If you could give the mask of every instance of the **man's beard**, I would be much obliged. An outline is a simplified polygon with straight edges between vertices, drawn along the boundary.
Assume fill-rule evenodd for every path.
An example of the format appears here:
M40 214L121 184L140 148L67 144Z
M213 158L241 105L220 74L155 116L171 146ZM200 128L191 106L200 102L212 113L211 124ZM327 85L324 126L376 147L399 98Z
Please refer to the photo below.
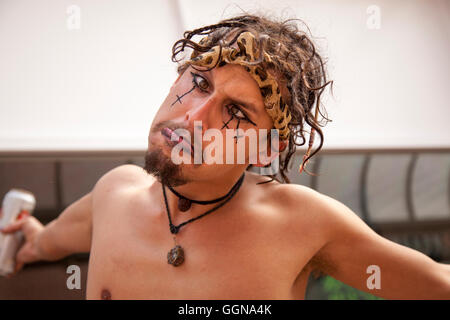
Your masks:
M173 187L183 185L189 182L182 175L181 166L173 163L170 158L165 155L160 149L156 149L158 150L148 151L145 156L145 166L144 168L147 173L152 175L156 177L158 181L166 185L169 185Z

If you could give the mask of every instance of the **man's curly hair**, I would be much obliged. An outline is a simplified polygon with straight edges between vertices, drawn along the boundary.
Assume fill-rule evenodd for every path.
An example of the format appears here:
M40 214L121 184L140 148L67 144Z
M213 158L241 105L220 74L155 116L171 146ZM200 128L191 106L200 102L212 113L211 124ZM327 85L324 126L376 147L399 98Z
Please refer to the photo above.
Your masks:
M304 31L300 31L296 23L300 19L289 19L281 22L258 15L245 14L223 20L216 24L210 25L190 31L185 32L182 39L176 41L172 48L172 61L177 62L182 61L177 57L187 47L193 49L195 53L206 52L216 45L222 46L225 39L233 37L233 41L226 44L231 45L242 32L250 31L257 37L268 39L262 42L263 50L271 56L272 62L268 64L261 61L264 67L275 71L277 78L281 80L284 91L283 98L287 103L292 118L288 125L290 131L288 147L282 152L280 160L280 173L282 181L289 183L289 179L286 175L290 159L295 152L297 146L301 146L306 143L304 126L305 122L311 127L308 148L305 154L299 171L304 170L310 174L305 168L306 162L322 149L324 137L320 127L326 125L318 121L319 114L327 121L331 121L319 111L321 106L320 99L324 89L333 81L327 81L326 73L323 60L317 51L313 43ZM208 42L201 45L191 39L195 36L208 36ZM315 131L320 135L320 144L311 155L311 151L314 141ZM185 63L179 65L178 72L182 73L188 67ZM271 175L272 180L277 179L276 175Z

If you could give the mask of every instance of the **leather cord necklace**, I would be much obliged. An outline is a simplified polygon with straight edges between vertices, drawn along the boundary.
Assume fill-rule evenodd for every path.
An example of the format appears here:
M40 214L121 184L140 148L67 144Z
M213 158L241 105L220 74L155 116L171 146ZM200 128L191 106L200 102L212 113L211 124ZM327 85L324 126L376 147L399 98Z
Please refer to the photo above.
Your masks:
M171 187L171 186L167 185L168 188L179 198L178 203L178 209L183 212L189 210L192 204L193 203L202 204L200 205L205 205L214 203L219 202L225 199L232 193L233 189L232 187L229 192L225 195L221 197L211 200L203 201L190 199L180 194Z
M170 232L174 235L174 239L175 245L169 252L167 256L168 263L176 267L180 265L184 262L184 250L181 246L177 244L176 238L176 234L179 232L180 228L191 222L197 220L218 209L224 205L230 200L231 200L240 188L243 182L245 176L245 172L231 189L229 193L224 197L224 201L217 205L213 208L198 216L188 220L178 225L175 225L172 223L170 211L165 190L165 186L162 182L162 187L167 213L168 215Z

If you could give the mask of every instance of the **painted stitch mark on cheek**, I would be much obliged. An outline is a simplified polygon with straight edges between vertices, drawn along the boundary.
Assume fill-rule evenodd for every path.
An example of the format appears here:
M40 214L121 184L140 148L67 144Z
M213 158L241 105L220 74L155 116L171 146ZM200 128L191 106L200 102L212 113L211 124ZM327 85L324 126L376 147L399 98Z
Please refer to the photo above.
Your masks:
M181 105L182 103L181 99L188 94L192 92L195 88L195 86L193 86L189 91L180 96L178 94L176 95L177 99L171 104L171 108L175 103L179 102Z
M225 126L227 129L231 129L228 127L228 123L232 121L233 120L233 116L230 117L230 118L226 123L222 121L224 124L221 129L223 129Z
M245 136L239 135L239 129L238 131L240 123L240 119L239 118L236 128L237 135L233 137L235 138L235 144L237 144L237 139L244 137Z
M112 296L111 298L111 294L109 290L105 289L104 288L101 292L101 299L104 300L111 300Z
M231 116L229 120L225 123L226 122L222 121L224 124L221 129L225 128L230 129L228 125L233 119L237 119L237 124L235 129L237 133L238 134L233 137L235 140L236 145L237 143L237 139L244 137L243 135L239 135L239 127L241 120L248 122L255 126L257 125L249 119L248 118L244 119L242 119L238 117L233 114L231 114Z

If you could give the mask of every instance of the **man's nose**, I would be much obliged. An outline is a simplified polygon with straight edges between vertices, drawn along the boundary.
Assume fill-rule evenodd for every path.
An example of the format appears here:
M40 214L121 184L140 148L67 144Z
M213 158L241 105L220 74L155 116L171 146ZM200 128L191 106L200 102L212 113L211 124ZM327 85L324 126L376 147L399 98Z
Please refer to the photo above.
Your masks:
M201 121L203 126L203 130L205 130L212 117L215 117L214 110L214 103L215 103L213 98L209 98L201 103L194 105L186 112L184 120L189 123L192 128L194 127L194 121Z

